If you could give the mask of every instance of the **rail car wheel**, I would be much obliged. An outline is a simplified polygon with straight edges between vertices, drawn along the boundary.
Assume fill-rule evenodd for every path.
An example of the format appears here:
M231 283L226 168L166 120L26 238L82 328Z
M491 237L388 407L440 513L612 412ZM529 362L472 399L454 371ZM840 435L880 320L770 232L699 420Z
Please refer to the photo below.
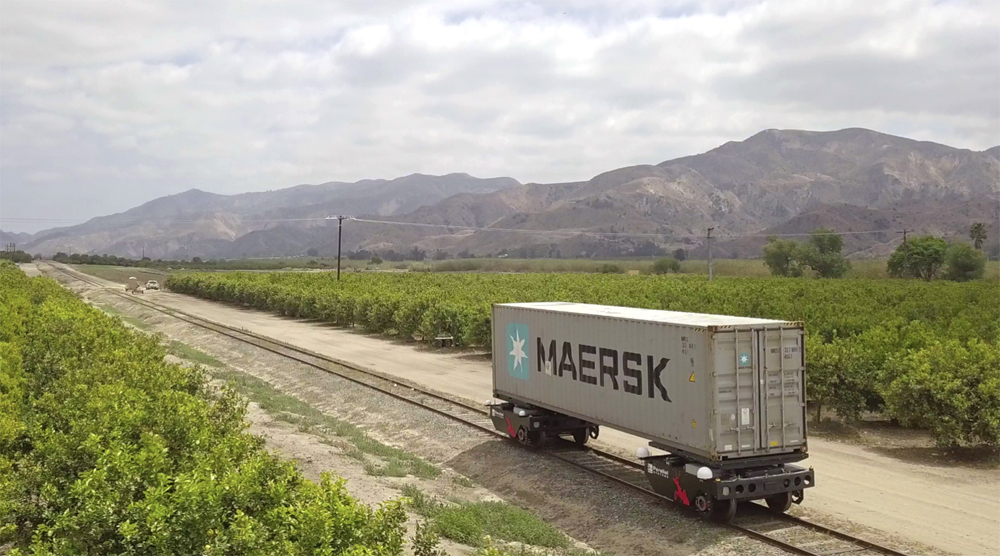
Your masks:
M737 501L733 499L726 500L715 500L712 505L712 518L721 522L730 522L735 517L737 509Z
M520 427L517 432L516 435L518 442L527 447L537 447L541 445L543 440L542 432L538 431L527 431L524 427Z
M588 426L587 428L575 430L573 434L574 441L581 446L586 445L590 437L590 429Z
M781 493L773 495L766 498L766 503L771 510L776 513L784 513L789 509L792 503L792 497L790 492Z
M600 430L599 426L595 425L593 426L588 428L590 438L595 440L599 437Z
M529 445L528 435L526 430L522 427L519 427L516 434L516 437L519 443L523 445Z
M546 440L546 434L542 431L528 431L528 437L529 445L533 447L539 447L543 445Z

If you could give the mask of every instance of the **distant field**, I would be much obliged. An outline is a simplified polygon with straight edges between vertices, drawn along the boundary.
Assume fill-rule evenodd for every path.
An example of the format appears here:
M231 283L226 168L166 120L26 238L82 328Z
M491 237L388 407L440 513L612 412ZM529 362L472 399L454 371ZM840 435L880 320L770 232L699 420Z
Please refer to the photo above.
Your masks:
M656 258L641 259L611 260L572 259L466 259L405 263L384 263L382 267L403 268L415 271L446 272L524 272L561 273L565 272L592 273L606 271L611 264L623 272L635 271L648 273ZM718 276L751 277L767 277L771 275L763 261L751 259L724 259L714 261L714 273ZM851 260L851 268L845 278L888 278L885 260ZM680 263L680 274L707 274L707 260L687 260ZM1000 261L989 261L987 265L986 279L1000 280Z
M165 270L157 269L125 267L94 265L70 265L76 270L107 280L122 284L126 283L129 277L136 277L143 285L149 280L157 280L162 286L170 272Z
M385 262L373 265L367 261L342 260L341 268L343 273L355 273L361 271L457 272L508 273L633 273L648 274L656 258L605 260L579 259L483 259L455 259L439 261L413 261ZM248 259L216 262L211 268L195 269L184 267L125 267L94 265L74 265L78 270L106 279L124 283L129 276L135 276L143 282L150 279L162 281L169 274L180 271L189 272L195 271L212 272L231 270L254 271L335 271L336 259L315 259L289 258L285 259ZM761 260L743 259L723 259L714 261L715 275L737 277L768 277L771 273ZM885 260L854 260L845 278L888 278ZM707 260L687 260L680 263L680 274L707 275ZM1000 261L988 261L986 280L1000 280Z

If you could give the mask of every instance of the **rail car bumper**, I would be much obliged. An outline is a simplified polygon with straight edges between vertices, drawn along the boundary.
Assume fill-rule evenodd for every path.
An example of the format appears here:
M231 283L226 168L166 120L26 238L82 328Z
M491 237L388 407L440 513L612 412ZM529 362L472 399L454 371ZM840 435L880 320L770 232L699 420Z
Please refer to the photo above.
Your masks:
M764 499L778 494L791 493L793 502L800 503L804 497L804 489L815 486L815 472L811 469L789 464L732 470L714 469L678 456L666 455L644 458L645 472L654 491L685 505L695 505L699 497L705 500L734 500L738 501Z

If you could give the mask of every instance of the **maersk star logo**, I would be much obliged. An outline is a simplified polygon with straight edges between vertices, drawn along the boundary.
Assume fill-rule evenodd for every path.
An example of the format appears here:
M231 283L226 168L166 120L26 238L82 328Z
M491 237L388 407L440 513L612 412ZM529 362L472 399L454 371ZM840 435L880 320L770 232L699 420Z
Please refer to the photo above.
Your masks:
M519 337L519 333L515 331L515 336L510 338L512 343L513 347L509 355L514 356L514 368L515 370L522 365L527 356L524 352L525 339Z
M516 323L509 323L506 328L507 342L508 366L508 371L511 376L521 379L526 379L530 376L529 369L529 358L530 348L528 343L529 335L527 325Z
M739 356L739 366L741 367L750 366L750 357L749 353L740 353Z

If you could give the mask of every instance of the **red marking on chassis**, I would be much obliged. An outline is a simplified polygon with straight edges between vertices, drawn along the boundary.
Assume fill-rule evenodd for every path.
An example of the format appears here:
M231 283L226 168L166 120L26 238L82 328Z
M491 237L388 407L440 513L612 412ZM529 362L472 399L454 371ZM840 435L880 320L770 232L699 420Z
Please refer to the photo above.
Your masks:
M682 503L686 505L691 505L687 494L679 484L679 477L674 477L673 479L676 489L674 495L674 499L676 502L679 498Z

